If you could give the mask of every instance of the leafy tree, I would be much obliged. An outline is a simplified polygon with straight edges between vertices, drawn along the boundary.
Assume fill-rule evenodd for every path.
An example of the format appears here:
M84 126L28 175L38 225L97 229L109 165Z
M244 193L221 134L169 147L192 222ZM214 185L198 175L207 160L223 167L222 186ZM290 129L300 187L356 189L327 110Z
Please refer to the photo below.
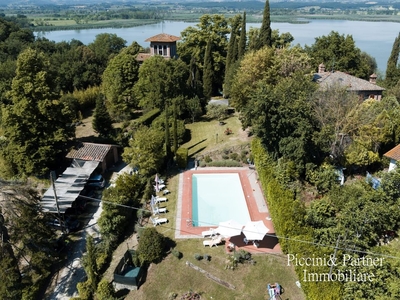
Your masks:
M190 115L192 119L192 123L194 123L196 119L202 115L202 111L201 102L197 95L195 97L186 101L186 108L189 112Z
M122 207L114 204L120 204L126 206L138 207L140 203L141 191L143 187L143 184L139 176L134 176L126 174L118 176L118 177L114 185L103 192L103 199L109 203L103 203L103 212L99 220L99 224L102 234L108 237L112 241L117 240L123 233L128 223L131 219L133 213L132 209L126 207Z
M349 145L351 137L350 133L353 121L351 117L352 112L357 109L359 102L357 95L348 92L346 89L339 85L335 86L331 86L326 89L318 89L313 96L314 112L316 119L319 123L320 130L315 133L315 139L321 150L331 156L334 161L343 163L344 152Z
M92 122L92 124L94 131L98 133L100 137L108 137L112 134L113 130L112 120L108 111L106 107L102 96L100 95L97 100Z
M400 78L400 69L398 66L400 50L400 31L398 35L395 39L390 56L387 63L386 76L385 82L388 87L392 87L396 85L399 82Z
M200 17L200 22L194 27L190 26L180 33L182 40L178 47L178 55L188 66L193 57L200 73L198 78L204 78L203 74L204 70L205 55L208 41L210 40L212 50L212 63L214 78L213 89L216 91L221 90L223 82L225 70L225 61L227 50L227 35L229 32L227 21L223 15L209 15L207 14Z
M97 35L94 41L87 46L94 52L97 59L99 63L100 63L105 67L110 59L121 51L126 45L126 41L115 34L103 33Z
M204 94L207 99L211 98L214 92L213 86L214 78L213 68L212 55L212 51L213 51L212 47L211 40L207 43L206 51L204 59L203 81L203 88Z
M142 264L145 263L159 262L162 258L164 253L165 237L161 234L153 227L149 227L144 229L140 237L137 252L138 252L138 256Z
M146 60L139 69L139 78L134 88L135 94L139 101L139 106L147 109L156 108L165 109L165 102L170 106L172 99L188 94L187 78L189 77L189 72L187 67L184 62L178 59L171 59L167 60L162 57L157 55Z
M263 18L256 45L255 49L258 50L265 46L270 47L272 46L272 31L270 26L271 22L270 17L270 9L269 0L266 0L264 9L263 14Z
M371 69L370 61L361 59L366 56L363 55L360 49L356 47L352 35L340 35L337 31L332 31L329 35L316 38L314 44L310 46L305 46L305 50L310 56L312 60L312 65L316 68L319 64L323 63L329 71L339 70L343 72L346 72L354 76L368 80L370 75L376 70Z
M7 144L2 150L2 154L11 164L15 172L19 174L32 174L43 175L54 162L58 154L62 152L68 139L74 136L74 127L70 126L73 117L63 111L64 107L58 100L59 96L55 91L53 78L49 71L49 62L43 54L31 49L27 49L18 57L16 75L13 80L10 95L13 104L4 107L2 113L2 125Z
M312 161L317 154L311 134L317 129L310 103L310 95L316 87L310 77L309 57L298 47L282 49L278 51L265 47L258 51L247 53L241 62L241 66L238 72L242 76L237 76L234 81L231 96L232 104L240 113L243 128L251 126L253 133L260 138L267 149L275 158L283 157L294 162L299 173L303 172L307 162Z
M25 183L21 182L12 182L0 181L0 188L4 201L0 201L0 271L2 279L0 283L0 298L5 299L20 299L22 293L29 299L35 299L40 286L50 273L51 266L54 261L55 253L53 249L52 241L55 236L54 231L50 229L47 224L49 219L44 216L40 209L39 202L40 198L36 190ZM22 282L20 273L26 274Z
M156 129L146 127L142 127L138 128L134 135L133 139L129 140L129 147L125 148L123 155L123 159L131 165L139 168L139 173L145 176L151 175L156 173L160 168L163 162L164 157L165 153L160 149L163 149L164 142L163 137L163 133Z
M114 119L119 120L130 118L130 112L139 105L134 95L133 88L139 77L139 63L136 59L137 54L141 51L140 45L134 42L129 47L125 48L113 58L109 62L103 74L102 88L106 99L107 108Z

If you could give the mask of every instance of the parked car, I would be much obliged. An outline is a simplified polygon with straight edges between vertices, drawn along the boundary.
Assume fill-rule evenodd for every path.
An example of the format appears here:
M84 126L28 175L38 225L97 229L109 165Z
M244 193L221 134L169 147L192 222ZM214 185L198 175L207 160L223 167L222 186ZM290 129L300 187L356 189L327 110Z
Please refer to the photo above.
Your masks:
M94 189L101 189L105 187L105 181L102 175L98 174L95 174L91 175L86 184L86 187Z
M54 218L51 222L50 220L49 225L57 229L66 232L64 233L68 233L79 230L80 225L80 221L75 218L73 218L69 216L67 216L64 221L61 220L57 218Z

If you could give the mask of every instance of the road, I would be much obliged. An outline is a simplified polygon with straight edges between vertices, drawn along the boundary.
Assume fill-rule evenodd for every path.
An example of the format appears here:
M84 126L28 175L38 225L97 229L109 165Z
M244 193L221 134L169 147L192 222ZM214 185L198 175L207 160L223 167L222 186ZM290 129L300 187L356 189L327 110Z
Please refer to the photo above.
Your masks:
M86 249L86 238L89 234L93 236L95 243L99 242L100 238L99 228L97 222L97 221L101 214L102 209L101 202L89 202L88 206L90 205L89 221L85 227L81 231L77 233L77 240L72 243L71 249L68 249L68 256L64 267L59 270L53 277L45 298L48 300L68 300L73 297L78 297L77 283L85 281L86 274L81 263L81 260Z

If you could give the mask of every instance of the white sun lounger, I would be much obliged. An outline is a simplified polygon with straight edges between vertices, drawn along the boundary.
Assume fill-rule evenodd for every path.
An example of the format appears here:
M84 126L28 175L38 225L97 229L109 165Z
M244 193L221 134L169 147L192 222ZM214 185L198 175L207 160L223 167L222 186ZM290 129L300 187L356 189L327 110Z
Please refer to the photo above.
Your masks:
M158 218L158 217L156 218L150 217L150 219L152 222L154 226L161 225L163 223L167 223L168 221L168 219L166 218Z
M169 200L165 197L157 197L159 196L155 197L155 204L162 202L165 202Z
M160 208L156 207L153 211L153 215L162 213L166 213L167 212L167 208L163 207L165 208Z
M217 233L214 228L210 228L209 230L205 231L202 232L202 236L204 239L204 237L217 235Z
M212 240L207 240L203 241L203 245L206 246L212 247L214 246L218 247L218 243L219 245L222 241L222 236L218 236L211 239Z

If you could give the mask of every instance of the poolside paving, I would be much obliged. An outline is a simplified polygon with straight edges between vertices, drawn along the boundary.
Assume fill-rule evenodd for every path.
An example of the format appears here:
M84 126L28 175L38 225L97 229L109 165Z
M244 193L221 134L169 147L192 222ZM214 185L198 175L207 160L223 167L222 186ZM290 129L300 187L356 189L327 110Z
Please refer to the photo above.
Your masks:
M194 227L192 221L192 174L235 173L239 175L245 197L251 220L256 221L262 220L266 226L270 229L262 241L258 241L258 247L254 246L252 242L245 244L243 232L240 236L235 236L225 240L225 248L226 252L230 252L228 245L232 242L235 246L235 250L243 249L253 254L274 253L281 253L280 246L276 237L272 220L269 214L267 203L257 180L257 174L256 170L247 168L217 168L208 167L204 168L200 168L183 171L179 176L179 180L176 221L175 238L196 238L200 239L199 246L203 247L202 240L204 240L201 234L203 231L218 227L218 225L205 227Z

